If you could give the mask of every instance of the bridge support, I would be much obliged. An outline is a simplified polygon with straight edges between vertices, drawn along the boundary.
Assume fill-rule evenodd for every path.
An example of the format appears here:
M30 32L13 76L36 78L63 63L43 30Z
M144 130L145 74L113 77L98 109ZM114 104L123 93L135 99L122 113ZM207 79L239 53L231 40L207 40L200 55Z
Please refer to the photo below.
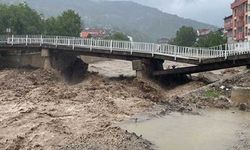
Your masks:
M28 53L30 52L25 52L25 50L15 49L17 50L9 51L5 50L0 52L0 68L10 68L27 67L31 67L38 68L43 67L43 65L44 59L41 57L40 50L35 51Z
M52 69L50 59L50 53L48 49L42 49L41 51L41 55L44 59L44 62L43 67L45 70L49 70Z
M83 60L77 57L77 55L70 53L60 51L54 51L46 49L43 49L41 53L41 54L44 59L44 63L43 68L49 70L53 69L54 70L64 77L65 80L71 82L76 82L83 77L86 73L88 69L88 64L84 62L83 61Z
M153 73L154 71L158 71L163 70L163 66L164 60L158 59L142 59L140 60L136 60L132 61L133 69L134 71L135 69L137 78L142 79L148 78L152 78L153 77Z

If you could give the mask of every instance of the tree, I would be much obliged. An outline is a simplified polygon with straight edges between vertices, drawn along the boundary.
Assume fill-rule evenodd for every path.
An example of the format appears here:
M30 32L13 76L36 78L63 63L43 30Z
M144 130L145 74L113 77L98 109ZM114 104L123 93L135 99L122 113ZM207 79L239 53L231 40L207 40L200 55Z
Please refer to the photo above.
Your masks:
M181 46L193 46L195 43L197 38L197 34L195 30L191 27L182 26L177 32L172 44L178 45Z
M200 37L195 45L195 46L200 47L211 47L225 44L227 40L223 33L218 31L216 32L210 32L207 36L203 37Z
M63 12L61 16L58 17L58 19L60 35L75 36L79 36L79 35L81 31L81 17L76 13L72 10L68 10L68 11Z
M45 22L45 34L61 35L66 36L79 36L79 35L81 31L82 24L81 21L81 17L76 13L72 10L68 10L64 12L59 16L55 18L55 17L48 18Z
M7 33L6 29L11 30L11 34L47 34L54 35L75 36L79 36L83 24L79 15L72 10L69 10L62 13L62 15L55 17L51 17L47 19L43 19L43 16L36 11L32 9L25 3L21 3L21 4L10 5L0 4L0 34L5 34Z
M60 32L59 29L59 23L55 17L51 17L47 19L44 21L44 30L43 34L50 35L60 35L59 32Z
M43 25L41 17L41 15L34 10L29 7L26 3L21 3L23 4L13 5L6 5L0 4L0 33L2 34L6 34L6 30L7 28L11 29L11 33L14 34L37 34L41 33L43 29Z
M121 41L129 41L129 40L128 36L121 32L116 32L110 36L106 37L106 39L109 39Z

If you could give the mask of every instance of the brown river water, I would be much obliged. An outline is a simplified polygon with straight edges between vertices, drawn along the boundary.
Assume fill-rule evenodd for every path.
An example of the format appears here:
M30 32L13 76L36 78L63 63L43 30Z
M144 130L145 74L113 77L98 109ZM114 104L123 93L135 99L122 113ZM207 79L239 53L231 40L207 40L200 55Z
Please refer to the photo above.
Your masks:
M162 117L155 118L150 120L142 121L135 123L135 121L128 121L122 124L121 127L126 130L130 132L134 132L138 135L142 135L142 137L150 141L154 144L156 149L163 150L231 150L236 149L245 150L249 150L250 130L250 112L243 112L236 110L222 110L212 109L210 110L201 110L200 113L202 115L197 115L183 114L174 112Z

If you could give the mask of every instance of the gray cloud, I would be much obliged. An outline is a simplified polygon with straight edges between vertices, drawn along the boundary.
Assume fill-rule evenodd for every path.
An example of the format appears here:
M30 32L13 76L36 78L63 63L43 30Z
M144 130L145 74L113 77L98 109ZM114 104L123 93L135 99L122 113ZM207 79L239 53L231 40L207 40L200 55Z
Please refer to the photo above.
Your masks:
M176 14L182 17L189 18L208 23L213 24L219 26L223 26L223 18L226 16L231 14L230 5L230 3L234 0L129 0L131 1L138 2L138 3L157 8L165 12L169 13Z

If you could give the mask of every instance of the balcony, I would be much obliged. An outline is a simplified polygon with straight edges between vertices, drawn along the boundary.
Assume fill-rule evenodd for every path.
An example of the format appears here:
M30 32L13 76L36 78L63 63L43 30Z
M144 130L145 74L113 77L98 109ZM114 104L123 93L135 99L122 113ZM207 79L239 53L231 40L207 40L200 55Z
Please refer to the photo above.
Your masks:
M238 32L236 35L236 40L239 41L240 40L244 40L245 39L244 34L244 32Z
M244 9L239 10L241 9L239 9L236 13L236 16L241 17L245 16L245 12L246 13Z
M236 25L237 28L241 27L245 27L243 26L245 25L243 20L241 20L237 22Z
M244 17L246 13L247 12L243 9L239 9L237 12L236 16L241 17L243 17L244 19Z

